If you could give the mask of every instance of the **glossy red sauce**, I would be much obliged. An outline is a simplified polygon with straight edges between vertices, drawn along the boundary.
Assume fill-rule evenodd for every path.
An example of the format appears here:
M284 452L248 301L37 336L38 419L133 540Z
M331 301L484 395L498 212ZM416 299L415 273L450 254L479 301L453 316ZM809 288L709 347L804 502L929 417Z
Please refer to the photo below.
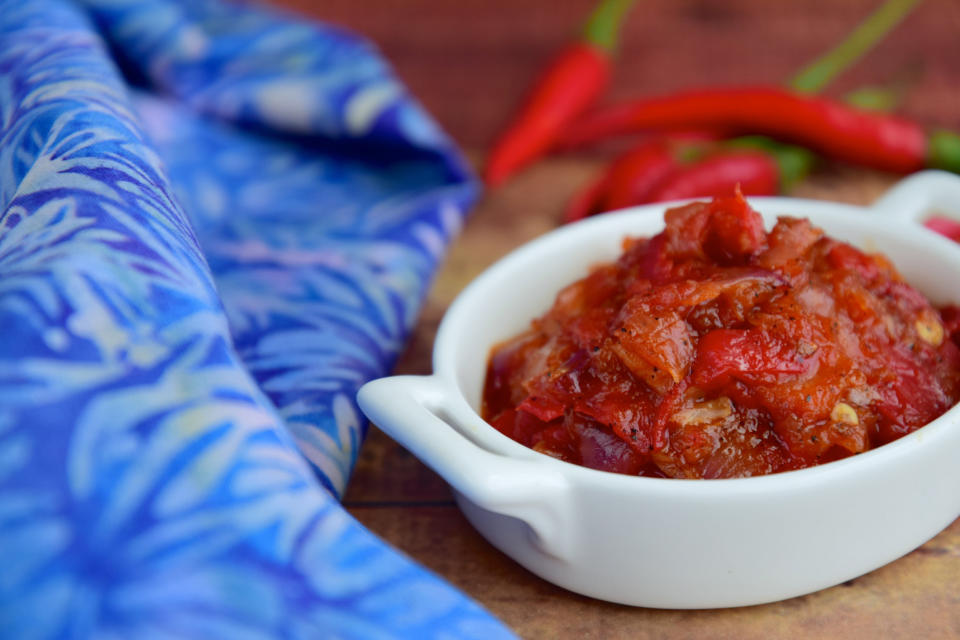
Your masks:
M960 398L960 311L954 307L938 310L901 278L889 260L832 239L803 219L783 218L766 234L760 216L738 195L667 210L665 231L649 239L627 239L618 261L596 267L587 277L562 289L550 311L533 321L529 330L494 348L489 362L483 400L483 414L499 431L535 450L579 465L626 474L678 478L722 478L752 476L806 467L852 455L897 439L938 417Z

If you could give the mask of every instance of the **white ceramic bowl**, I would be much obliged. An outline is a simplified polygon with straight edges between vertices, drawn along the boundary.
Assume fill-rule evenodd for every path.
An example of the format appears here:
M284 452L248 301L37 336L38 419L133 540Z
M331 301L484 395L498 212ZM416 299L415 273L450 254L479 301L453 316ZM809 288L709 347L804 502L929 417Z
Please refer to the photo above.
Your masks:
M370 382L360 390L359 404L370 419L442 476L454 488L458 504L469 520L492 544L537 575L573 591L613 602L661 608L709 608L757 604L804 594L854 578L910 552L950 524L960 512L960 407L893 443L853 457L812 468L755 478L716 480L683 480L625 476L577 466L537 453L500 434L478 415L487 359L492 345L526 328L530 320L550 307L558 289L586 274L590 265L617 257L623 235L653 235L662 229L665 205L653 205L597 217L554 231L516 250L483 273L460 294L442 321L433 352L434 375L390 377ZM832 236L889 256L904 276L937 304L960 303L960 246L923 228L917 221L932 208L960 212L960 179L948 173L926 172L905 179L870 208L790 198L758 198L750 201L770 225L778 215L806 216Z

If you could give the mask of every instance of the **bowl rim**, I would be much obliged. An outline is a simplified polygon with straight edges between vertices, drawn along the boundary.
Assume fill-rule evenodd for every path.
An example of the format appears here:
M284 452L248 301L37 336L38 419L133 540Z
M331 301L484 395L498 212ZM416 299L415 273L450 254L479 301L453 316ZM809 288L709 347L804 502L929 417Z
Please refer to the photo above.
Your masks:
M613 488L636 490L641 487L653 491L680 492L738 494L806 487L811 484L832 483L845 476L881 471L901 460L918 455L952 436L960 438L960 402L954 405L936 419L894 441L846 458L804 468L751 477L707 479L667 478L628 475L596 469L557 459L524 446L496 429L471 406L458 382L450 344L467 316L463 310L484 290L485 283L512 271L532 252L544 251L576 232L607 226L621 238L628 234L613 228L627 223L629 219L659 214L662 225L662 214L668 209L704 199L699 198L637 206L601 214L551 230L516 247L483 270L458 294L445 313L438 328L432 354L434 377L443 384L444 394L439 404L454 423L450 426L463 433L468 425L483 425L469 430L477 445L499 455L543 466L560 472L569 479L590 484L601 483ZM877 220L866 217L877 213L873 207L831 201L777 196L773 197L747 197L749 204L767 219L781 215L807 216L809 210L831 210L845 216L863 216L862 223L851 217L855 224L869 225ZM929 230L916 221L887 216L882 219L886 225L923 234L923 241L954 253L960 263L960 245ZM792 214L763 212L774 207L793 207L805 210Z

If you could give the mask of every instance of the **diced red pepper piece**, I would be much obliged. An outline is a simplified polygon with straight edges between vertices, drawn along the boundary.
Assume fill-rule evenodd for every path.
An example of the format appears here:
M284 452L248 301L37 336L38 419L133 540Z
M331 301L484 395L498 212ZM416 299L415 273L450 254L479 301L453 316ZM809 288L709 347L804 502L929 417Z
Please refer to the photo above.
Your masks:
M796 347L762 329L719 329L708 332L699 341L696 358L691 376L694 384L705 389L714 388L729 384L735 379L757 384L774 384L781 375L797 375L807 371L809 364L798 357Z

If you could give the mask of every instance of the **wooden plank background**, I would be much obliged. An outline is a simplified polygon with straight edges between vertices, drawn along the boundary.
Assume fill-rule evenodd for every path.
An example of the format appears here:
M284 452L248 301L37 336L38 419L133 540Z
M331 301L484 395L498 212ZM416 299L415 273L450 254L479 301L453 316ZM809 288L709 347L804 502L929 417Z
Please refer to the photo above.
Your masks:
M443 481L374 427L365 443L345 501L352 514L378 535L471 595L525 638L537 638L960 638L960 521L907 557L841 586L775 604L717 611L665 611L618 606L575 595L538 579L486 543L459 514ZM477 164L495 132L515 106L533 74L576 27L591 5L591 1L521 0L274 0L275 4L359 31L376 42L415 94ZM878 3L871 0L640 0L628 23L609 101L696 86L782 82L845 34ZM427 373L435 326L452 299L469 280L510 249L555 226L560 209L574 191L602 168L610 148L549 158L481 201L438 275L398 372ZM907 78L910 87L900 111L929 126L960 129L960 1L927 0L870 56L826 92L837 96L854 87ZM867 204L891 184L897 176L824 162L792 195Z

